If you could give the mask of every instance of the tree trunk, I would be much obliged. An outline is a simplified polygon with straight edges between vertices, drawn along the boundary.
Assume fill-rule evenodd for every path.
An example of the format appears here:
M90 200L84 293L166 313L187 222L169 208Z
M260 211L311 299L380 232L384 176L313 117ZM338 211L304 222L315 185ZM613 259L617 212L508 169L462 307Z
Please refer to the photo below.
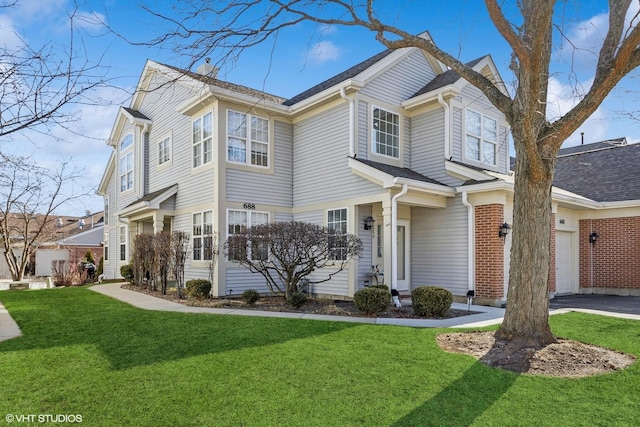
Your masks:
M556 341L548 325L548 308L549 304L548 283L550 264L551 202L551 190L555 165L555 156L540 155L538 149L534 154L524 148L523 137L518 141L517 129L514 134L517 155L513 220L513 230L507 302L505 317L501 327L496 333L496 339L508 341L511 349L516 350L528 347L539 348Z

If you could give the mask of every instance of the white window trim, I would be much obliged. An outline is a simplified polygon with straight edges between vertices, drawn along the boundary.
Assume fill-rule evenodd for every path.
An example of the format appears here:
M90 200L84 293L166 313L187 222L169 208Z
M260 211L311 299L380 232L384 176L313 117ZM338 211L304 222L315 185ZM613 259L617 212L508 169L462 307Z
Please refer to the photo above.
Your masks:
M109 239L109 230L105 230L103 236L104 240L103 245L103 262L108 265L111 259L111 255L109 252L110 248Z
M216 123L215 115L213 110L208 110L197 116L192 117L191 121L190 134L190 142L191 140L190 149L190 153L191 169L198 169L206 167L213 164L214 144L215 135ZM193 138L193 123L199 120L202 122L204 117L209 114L211 114L211 159L205 163L204 154L205 156L204 147L204 138L200 140L199 144L200 144L199 152L200 158L200 164L196 166L194 164L194 153L193 153L195 144ZM204 125L200 128L203 129Z
M226 237L227 241L231 235L229 232L229 214L231 211L238 212L247 212L247 227L251 227L251 216L253 213L266 214L267 216L267 220L266 224L269 224L271 221L271 213L267 211L263 211L242 209L236 209L230 208L226 210L226 224L225 229ZM226 255L226 261L234 264L238 264L238 262L234 260L230 260ZM251 255L251 249L249 246L247 249L247 256L250 257Z
M334 208L330 208L326 209L325 214L325 218L324 220L325 226L328 230L329 224L329 222L328 215L330 211L345 210L346 212L346 232L348 235L351 231L351 226L350 222L351 214L350 209L347 207L338 207ZM339 259L331 258L337 261L341 261L343 260Z
M462 136L462 153L463 157L467 163L487 167L494 169L499 167L501 141L500 140L501 135L500 133L501 121L493 115L483 111L471 108L464 108L462 128L463 129ZM496 122L496 143L486 140L480 136L480 143L479 152L480 160L468 157L467 154L467 114L469 111L481 115L481 130L482 132L483 121L484 117L490 119ZM486 143L495 145L495 163L492 163L483 161L483 145Z
M121 142L130 134L132 138L132 143L127 147L123 150L120 150L118 157L118 192L123 193L130 192L135 189L135 177L136 167L135 160L136 162L134 149L135 143L135 138L133 133L128 133L121 140ZM132 162L131 160L132 167L131 171L123 175L121 170L122 166L122 161L131 154ZM124 189L122 187L122 176L127 175L131 172L132 176L131 187ZM122 147L120 142L119 147Z
M203 214L202 219L204 222L204 212L211 212L211 229L212 233L210 235L212 238L212 245L213 245L215 239L213 238L215 234L214 227L215 222L213 209L208 209L206 210L191 212L191 228L190 232L191 254L191 260L194 266L208 266L210 259L204 259L204 238L210 234L205 234L203 229L202 235L196 236L193 232L193 228L194 224L193 220L193 216L197 214ZM203 243L201 247L201 259L193 259L194 239L197 237L203 238ZM214 249L212 246L212 253Z
M129 259L129 250L128 252L129 244L129 233L128 226L121 226L118 228L117 247L117 259L122 263L127 263ZM124 244L125 250L124 253L125 257L126 258L122 259L121 254L121 246ZM122 235L122 230L124 230L124 243L120 240Z
M404 117L401 111L397 109L388 107L389 106L384 107L377 104L370 104L369 113L368 127L370 135L369 137L370 141L370 153L374 156L395 161L401 161L403 156L403 133ZM384 110L383 111L397 115L399 119L398 122L398 157L395 157L379 153L376 150L375 131L373 127L374 117L374 109Z
M231 109L227 109L225 120L226 142L226 159L228 163L266 170L270 169L273 162L273 157L271 152L272 140L272 123L270 119L257 115L246 113ZM240 162L229 159L229 138L232 136L229 132L229 112L231 112L242 115L246 117L247 134L245 138L245 162ZM251 146L252 142L251 133L251 117L255 117L267 121L268 125L267 136L267 142L259 142L262 144L266 144L267 162L267 166L251 164ZM233 138L242 139L237 137Z
M169 167L173 162L173 145L172 132L166 134L157 141L155 145L156 149L156 159L157 169L163 169ZM168 155L168 159L161 163L160 162L160 144L164 143L164 142L168 140Z

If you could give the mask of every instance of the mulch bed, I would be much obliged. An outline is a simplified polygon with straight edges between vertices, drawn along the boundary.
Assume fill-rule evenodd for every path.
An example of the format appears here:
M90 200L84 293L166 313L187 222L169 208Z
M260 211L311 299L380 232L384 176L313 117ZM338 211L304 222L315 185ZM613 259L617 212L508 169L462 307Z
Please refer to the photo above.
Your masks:
M258 310L263 311L301 313L331 315L342 316L392 318L425 319L425 317L414 316L412 306L404 306L400 308L391 307L385 312L372 315L368 315L358 311L352 301L317 299L309 299L300 309L295 309L290 306L280 297L263 297L253 305L248 305L240 298L222 298L198 300L185 298L181 299L177 298L175 290L169 290L165 296L158 291L153 291L133 285L122 285L123 288L151 295L156 297L191 306L233 309ZM450 309L444 317L432 317L428 319L445 319L477 314L477 312L454 309ZM404 304L408 303L405 299Z

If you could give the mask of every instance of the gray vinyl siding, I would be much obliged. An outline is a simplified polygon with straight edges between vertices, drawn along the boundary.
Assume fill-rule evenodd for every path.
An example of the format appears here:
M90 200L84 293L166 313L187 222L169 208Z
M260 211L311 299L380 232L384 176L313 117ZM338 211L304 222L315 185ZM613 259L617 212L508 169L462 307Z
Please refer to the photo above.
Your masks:
M365 85L362 90L363 94L391 103L398 104L408 99L435 77L435 73L430 66L423 53L417 49L410 49L407 56Z
M324 282L310 285L311 293L314 294L319 294L341 296L348 296L349 282L349 268L345 268L344 270L333 276L331 280ZM330 273L335 271L328 268L324 268L313 273L309 276L313 282L313 280L321 280L327 278Z
M274 121L274 159L270 159L274 164L274 174L255 172L230 168L226 169L227 197L228 201L260 203L275 206L292 207L293 201L292 189L293 183L293 170L292 166L293 158L293 130L290 124Z
M366 101L360 100L357 103L357 138L356 151L359 158L365 159L369 159L372 145L370 142L369 131L369 105Z
M461 109L453 107L452 117L452 156L454 161L463 162L463 152L464 148L463 133L463 114Z
M425 175L431 178L447 184L452 179L447 174L444 167L444 109L436 109L412 118L411 138L412 142L412 155L411 168L415 171Z
M454 199L447 199L447 209L412 208L412 229L411 252L412 272L411 270L412 287L433 285L443 287L451 291L455 295L465 295L468 287L468 272L467 245L468 240L467 223L467 210L459 196Z
M324 211L320 210L316 210L314 211L310 211L294 214L294 221L300 221L312 223L320 225L325 225Z
M269 294L270 292L265 279L260 273L252 273L247 269L243 267L228 267L225 271L225 295L229 294L234 295L241 295L245 290L254 289L263 294Z
M273 221L276 222L285 222L292 221L295 219L294 218L293 214L289 213L276 212L274 215Z
M349 144L349 118L348 107L346 103L297 123L294 127L294 165L293 200L295 206L302 206L327 201L347 199L356 195L361 196L375 193L379 191L379 187L360 177L353 174L348 166Z

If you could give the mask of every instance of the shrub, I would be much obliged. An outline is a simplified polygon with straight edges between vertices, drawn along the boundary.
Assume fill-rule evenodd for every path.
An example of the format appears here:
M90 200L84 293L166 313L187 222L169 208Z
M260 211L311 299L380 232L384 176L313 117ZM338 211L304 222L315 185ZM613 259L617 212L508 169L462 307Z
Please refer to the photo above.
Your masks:
M245 290L242 294L242 297L246 304L249 305L254 305L260 298L260 294L254 289L247 289L249 290Z
M292 293L287 301L288 304L295 309L299 308L305 304L307 300L307 296L305 293L299 292L295 292L293 293Z
M453 300L453 296L451 292L443 288L434 286L421 286L413 289L411 293L413 311L415 315L423 317L444 317L446 313L451 307Z
M354 304L356 309L367 314L372 314L384 312L390 304L391 294L385 285L374 285L357 291L354 295Z
M389 291L389 289L387 285L381 284L375 284L377 285L372 285L368 287L371 288L378 289L382 289L388 291Z
M203 299L208 297L211 290L211 282L207 280L203 279L193 279L186 282L186 290L189 297L199 299Z
M133 265L131 264L125 264L120 267L120 273L123 278L129 281L133 279L134 275Z

